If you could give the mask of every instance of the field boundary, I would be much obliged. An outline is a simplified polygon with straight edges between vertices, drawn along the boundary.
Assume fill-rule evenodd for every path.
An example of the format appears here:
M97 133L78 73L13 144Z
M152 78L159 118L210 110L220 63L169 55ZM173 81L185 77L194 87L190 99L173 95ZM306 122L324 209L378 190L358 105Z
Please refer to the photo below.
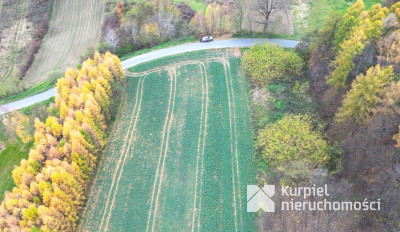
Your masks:
M169 71L169 75L171 78L171 88L174 81L173 85L173 89L170 96L170 99L168 107L168 114L171 108L171 112L170 117L167 113L166 121L166 123L168 119L168 127L166 133L165 147L163 151L161 148L160 154L160 156L162 152L164 153L163 158L159 180L157 195L156 196L154 212L151 231L154 231L154 227L157 214L159 198L162 186L164 169L165 165L165 161L167 156L168 146L169 146L168 142L169 142L170 131L173 119L175 103L176 93L176 84L177 78L176 69L170 69ZM155 180L155 184L153 189L152 202L154 197L154 192L156 184L157 175L156 173ZM165 127L164 126L163 137L162 142L164 142L165 131ZM149 219L150 221L151 214L149 214L148 223L149 225ZM150 207L149 213L150 213L152 209L152 204ZM146 231L148 231L148 227L147 225ZM165 145L161 144L162 148ZM171 99L171 95L173 95L172 100ZM157 172L157 174L159 169L158 167ZM172 105L171 107L171 103L172 101Z
M200 183L199 198L199 202L196 208L197 198L198 196L197 189L199 174L199 168L200 156L201 158L201 164L203 163L202 160L204 159L205 147L205 141L207 133L207 128L208 106L208 80L206 66L202 63L199 64L201 70L202 82L202 104L200 125L198 145L196 161L196 171L194 199L193 207L192 226L192 232L194 232L196 215L197 217L198 226L197 228L199 232L200 222L201 196L202 176L203 170L203 166L201 166ZM197 214L197 208L200 211ZM202 120L204 116L204 121ZM201 145L201 150L200 148Z
M234 142L235 144L235 153L234 151L235 156L236 170L237 181L238 195L239 199L243 199L241 197L240 184L240 180L238 156L238 152L237 133L237 125L236 112L235 97L233 84L232 80L232 76L228 59L228 53L226 53L226 59L225 64L227 68L228 72L228 76L230 84L231 93L233 101L232 100L233 114L234 131L233 133L235 136ZM243 225L242 212L242 207L241 200L239 200L239 204L240 220L241 221L240 225Z
M103 226L105 215L107 214L107 210L109 203L110 197L112 193L111 191L113 190L114 186L115 179L120 168L119 168L121 161L122 157L124 156L124 161L126 157L126 153L124 154L128 137L130 132L131 132L130 137L131 138L139 115L140 107L137 111L138 101L140 101L139 104L141 104L141 100L142 98L144 81L146 77L144 77L139 80L136 94L136 98L134 107L130 122L127 133L125 136L123 149L118 160L116 171L114 173L109 193L108 194L106 203L99 229L100 232ZM112 202L114 201L117 189L118 189L118 183L120 178L119 174L116 190L114 191L113 198ZM136 118L134 122L134 126L131 133L132 124L133 120L135 117L136 114ZM109 218L109 214L107 217L106 228L107 229L108 222ZM110 212L112 211L112 207L113 203L112 203L110 207ZM121 170L120 175L122 172L123 168L124 167L121 167ZM128 149L129 151L129 146Z

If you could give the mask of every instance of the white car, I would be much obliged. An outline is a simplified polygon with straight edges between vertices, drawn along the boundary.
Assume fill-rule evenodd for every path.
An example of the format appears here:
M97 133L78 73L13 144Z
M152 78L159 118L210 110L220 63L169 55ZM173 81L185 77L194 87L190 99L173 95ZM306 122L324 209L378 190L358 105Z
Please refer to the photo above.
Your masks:
M213 37L211 36L204 36L206 37L202 37L200 40L200 42L209 42L213 41Z

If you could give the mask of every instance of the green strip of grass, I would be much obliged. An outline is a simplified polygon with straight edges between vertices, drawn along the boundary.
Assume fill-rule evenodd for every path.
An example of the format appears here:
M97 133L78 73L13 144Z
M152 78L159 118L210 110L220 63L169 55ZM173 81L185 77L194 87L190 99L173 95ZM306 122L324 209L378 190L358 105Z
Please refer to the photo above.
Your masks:
M29 151L32 146L32 143L27 144L11 143L6 143L5 148L0 154L0 201L4 200L4 191L11 191L15 185L12 178L12 171L15 165L18 165L22 159L27 159Z
M53 97L49 98L49 99L35 104L24 108L20 110L20 111L26 115L29 115L31 113L32 109L33 109L41 105L48 106L51 104L49 103L54 103L55 98Z
M29 89L22 92L18 93L14 95L8 96L1 99L0 100L0 104L4 104L10 102L16 101L27 97L32 96L39 93L43 92L55 86L56 79L52 79L52 80L45 81L38 84Z
M128 53L119 57L121 61L124 60L131 58L131 57L139 55L150 52L151 51L161 49L178 45L185 43L197 41L198 40L194 37L196 36L187 36L189 37L185 37L178 39L169 41L165 43L160 44L150 48L143 49Z

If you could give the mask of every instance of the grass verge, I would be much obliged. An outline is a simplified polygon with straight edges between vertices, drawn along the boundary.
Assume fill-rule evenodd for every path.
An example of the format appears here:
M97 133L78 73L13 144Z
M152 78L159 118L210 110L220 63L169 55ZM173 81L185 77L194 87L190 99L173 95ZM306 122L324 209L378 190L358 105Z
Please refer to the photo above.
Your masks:
M37 94L45 91L55 86L56 79L52 79L54 80L48 80L40 83L36 85L29 89L14 95L8 96L1 99L0 100L0 104L3 104L18 100Z
M189 37L185 37L178 39L169 41L165 43L160 44L153 47L139 50L125 54L119 57L121 61L128 59L134 56L136 56L156 50L174 46L179 45L184 43L197 41L197 37L196 39L195 36L187 36Z

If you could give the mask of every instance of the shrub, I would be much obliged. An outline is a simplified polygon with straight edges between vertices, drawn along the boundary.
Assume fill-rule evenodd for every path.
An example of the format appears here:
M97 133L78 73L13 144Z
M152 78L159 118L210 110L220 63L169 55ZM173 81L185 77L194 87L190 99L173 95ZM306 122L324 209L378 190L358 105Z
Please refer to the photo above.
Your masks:
M281 169L292 162L302 160L308 162L311 166L318 167L327 163L329 159L330 147L327 142L323 139L322 134L318 131L313 129L310 116L304 115L285 115L284 117L275 123L266 125L266 127L260 131L258 138L257 145L262 151L262 155L263 157L271 167Z
M262 45L258 45L252 46L249 50L245 52L242 59L242 63L246 76L250 77L253 82L259 85L265 86L269 83L274 80L279 79L286 77L292 77L301 74L304 63L300 56L293 51L286 50L280 47L270 44L266 44Z
M19 67L19 71L17 75L17 77L21 80L25 75L28 70L32 64L34 60L36 54L39 50L43 39L46 33L47 33L49 20L46 16L39 24L37 28L36 33L33 40L28 45L25 57Z
M34 60L35 55L39 50L41 45L41 41L35 39L31 41L28 46L25 57L23 60L22 64L19 66L19 70L18 77L20 80L24 77L26 73L32 64Z

